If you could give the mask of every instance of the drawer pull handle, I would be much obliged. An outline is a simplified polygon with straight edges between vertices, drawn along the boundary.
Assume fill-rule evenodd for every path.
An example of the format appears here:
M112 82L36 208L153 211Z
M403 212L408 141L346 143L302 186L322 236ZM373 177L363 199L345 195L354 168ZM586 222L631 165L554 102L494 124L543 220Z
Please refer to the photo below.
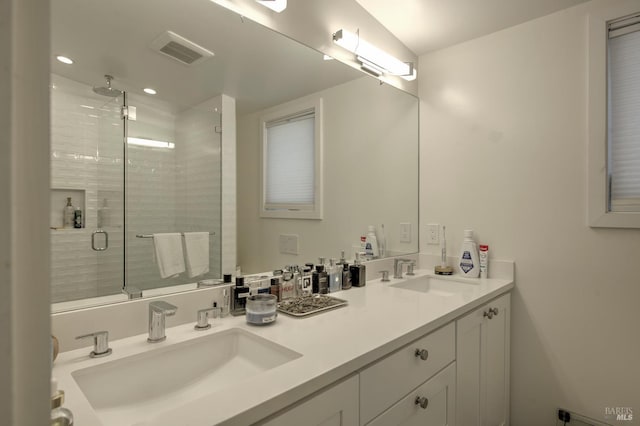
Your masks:
M429 403L428 399L425 397L416 396L415 403L415 405L419 405L421 407L419 408L425 409L428 407L428 403Z
M484 317L488 317L488 319L492 319L494 317L492 316L497 316L499 312L498 308L490 308L489 310L484 312L483 315Z
M415 357L419 357L422 360L427 360L428 358L429 353L428 350L424 349L416 349L415 352Z

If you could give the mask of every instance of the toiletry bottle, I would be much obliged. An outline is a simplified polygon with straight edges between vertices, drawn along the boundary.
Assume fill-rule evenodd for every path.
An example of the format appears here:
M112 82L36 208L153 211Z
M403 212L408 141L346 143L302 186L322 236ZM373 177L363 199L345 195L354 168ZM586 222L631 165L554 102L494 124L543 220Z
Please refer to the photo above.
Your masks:
M379 249L377 239L375 232L375 228L373 225L369 225L365 243L365 249L366 255L368 260L378 258L379 256Z
M245 286L245 278L241 276L236 276L236 285L233 289L233 300L232 315L237 316L245 314L246 302L247 297L250 295L250 288L247 286Z
M271 278L271 285L270 290L271 294L275 295L277 301L281 301L281 293L280 278L282 277L276 276L275 276Z
M328 270L329 280L329 292L331 293L336 292L341 290L342 286L342 267L337 263L335 259L330 259L330 262Z
M350 289L352 285L351 278L351 274L349 265L346 261L341 264L343 269L342 272L342 288L343 290Z
M356 253L362 252L366 253L366 236L364 235L360 237L360 247Z
M66 228L73 228L74 226L74 221L75 209L73 205L72 204L72 199L71 197L67 197L67 203L63 211L63 227Z
M324 294L328 294L328 277L323 264L320 264L315 266L316 270L312 276L313 280L312 278L313 293Z
M458 272L462 275L467 277L476 278L479 276L480 271L478 250L475 242L473 238L473 230L464 230L464 239L461 250L458 265Z
M386 250L386 236L385 231L384 224L380 224L380 233L378 242L379 248L379 258L383 258L387 255Z
M301 296L308 295L312 294L313 290L312 279L312 270L308 267L304 267L301 276L301 287L302 289Z
M79 208L75 208L74 213L74 228L78 229L83 227L82 210Z
M366 266L361 263L360 259L361 253L356 253L356 257L353 265L350 266L351 280L352 286L359 287L364 287L366 284Z
M489 246L481 244L479 247L479 254L480 274L480 278L488 278Z

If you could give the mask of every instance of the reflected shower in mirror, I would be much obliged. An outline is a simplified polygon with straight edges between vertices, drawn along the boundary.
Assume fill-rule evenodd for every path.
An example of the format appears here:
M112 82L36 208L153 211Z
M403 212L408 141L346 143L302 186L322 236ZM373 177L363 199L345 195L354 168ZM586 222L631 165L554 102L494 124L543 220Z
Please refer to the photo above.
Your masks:
M237 264L247 274L338 256L343 249L351 259L369 225L384 226L389 254L417 252L418 208L418 99L334 60L324 60L322 54L206 0L152 0L100 2L96 0L63 0L52 2L52 52L64 52L76 62L70 66L52 59L51 204L52 299L62 310L89 304L126 300L123 290L140 289L145 297L158 289L194 288L197 280L220 278L222 273L234 273ZM309 98L322 98L323 108L322 192L324 213L320 220L262 218L260 214L261 162L261 118L275 109ZM151 234L208 232L208 272L192 268L183 252L184 272L162 266ZM203 57L189 65L161 52L162 45L177 35L191 43L186 46L203 53ZM67 196L82 213L82 228L63 229ZM280 235L297 235L296 255L280 247ZM108 89L124 91L117 97L98 95L93 87ZM167 249L185 248L183 239ZM142 89L153 88L158 94L148 95ZM114 77L105 82L105 73Z

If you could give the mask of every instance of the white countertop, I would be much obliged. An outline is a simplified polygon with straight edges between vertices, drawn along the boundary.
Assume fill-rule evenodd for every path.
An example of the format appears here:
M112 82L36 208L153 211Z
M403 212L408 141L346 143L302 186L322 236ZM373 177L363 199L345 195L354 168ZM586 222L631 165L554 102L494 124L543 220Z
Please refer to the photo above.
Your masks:
M222 390L205 395L169 412L150 413L149 425L247 425L259 420L336 381L355 372L381 357L446 324L463 314L512 289L513 279L474 279L471 290L444 297L389 286L400 280L384 283L377 279L367 282L367 286L330 294L348 301L348 306L305 318L293 318L279 313L276 323L261 327L246 324L244 317L230 317L213 320L211 330L195 332L192 323L166 328L167 341L151 345L146 342L147 333L110 342L113 354L104 358L90 359L87 347L62 353L56 361L52 375L59 380L59 388L65 390L65 404L74 414L76 425L102 425L71 375L73 371L113 361L137 353L153 350L183 341L232 328L242 328L304 355L250 379L244 379ZM424 270L417 270L414 279L433 274Z

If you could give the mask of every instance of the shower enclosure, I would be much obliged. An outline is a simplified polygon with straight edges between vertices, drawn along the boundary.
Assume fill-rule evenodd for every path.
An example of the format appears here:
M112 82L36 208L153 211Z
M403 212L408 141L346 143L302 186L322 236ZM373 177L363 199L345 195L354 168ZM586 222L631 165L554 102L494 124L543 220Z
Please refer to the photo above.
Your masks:
M121 92L111 86L111 79L107 78L106 86L97 88L52 74L51 117L51 274L52 303L121 295L124 290L135 288L145 290L191 283L206 278L219 278L221 274L220 234L221 224L221 161L220 114L213 109L183 107L141 95ZM190 278L186 273L167 279L161 279L154 257L153 233L209 231L209 273ZM62 228L62 214L67 197L71 197L73 206L82 211L82 228Z

